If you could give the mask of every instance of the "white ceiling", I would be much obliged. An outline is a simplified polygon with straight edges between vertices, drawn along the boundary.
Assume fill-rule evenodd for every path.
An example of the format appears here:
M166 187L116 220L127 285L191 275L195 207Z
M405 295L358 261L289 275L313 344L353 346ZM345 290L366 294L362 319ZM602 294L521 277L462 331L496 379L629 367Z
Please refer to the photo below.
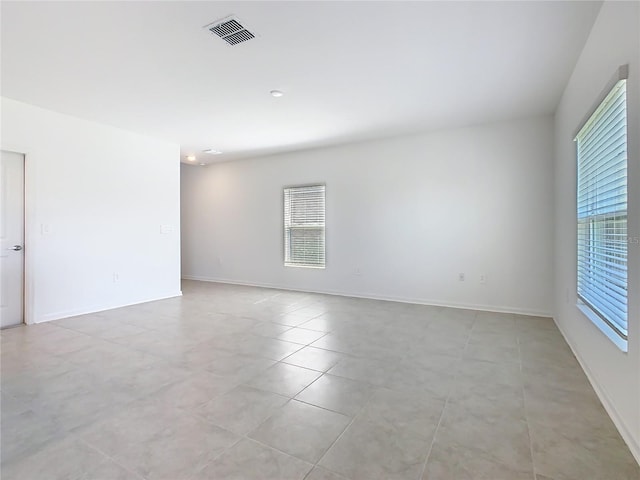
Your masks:
M199 162L223 161L276 152L357 141L425 130L490 122L553 112L602 2L305 2L1 2L1 94L10 98L179 143L183 155L196 154ZM233 47L201 28L232 13L259 37ZM216 157L201 153L209 147L225 152ZM268 92L274 88L286 92L282 98L273 98Z

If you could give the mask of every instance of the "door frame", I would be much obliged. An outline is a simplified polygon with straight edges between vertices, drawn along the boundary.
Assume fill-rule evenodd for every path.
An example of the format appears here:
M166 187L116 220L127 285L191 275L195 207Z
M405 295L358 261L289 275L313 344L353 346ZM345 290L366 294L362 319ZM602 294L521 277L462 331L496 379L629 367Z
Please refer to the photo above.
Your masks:
M24 205L23 212L24 227L23 270L23 324L28 325L34 324L34 310L33 306L34 292L33 277L32 272L33 270L31 250L33 246L32 237L31 233L35 231L31 224L34 218L33 211L34 206L32 200L31 189L31 185L35 172L33 162L29 161L30 153L24 146L1 143L0 150L18 154L23 156Z

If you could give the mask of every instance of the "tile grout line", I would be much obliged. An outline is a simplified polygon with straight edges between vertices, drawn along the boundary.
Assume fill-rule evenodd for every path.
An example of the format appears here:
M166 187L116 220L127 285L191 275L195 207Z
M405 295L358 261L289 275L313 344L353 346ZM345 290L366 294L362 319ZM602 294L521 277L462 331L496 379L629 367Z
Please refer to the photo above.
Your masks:
M527 406L526 394L525 390L523 370L522 353L520 339L520 334L519 332L517 338L517 342L519 357L519 366L522 384L521 385L523 400L524 413L526 422L527 433L529 440L530 453L533 476L533 480L537 479L536 465L534 455L533 446L533 442L530 425Z
M147 480L145 479L147 478L139 474L134 470L131 469L126 465L122 463L113 456L108 454L101 449L84 439L80 434L70 431L66 432L73 438L77 441L79 441L102 455L107 459L118 465L126 471L141 479ZM84 472L78 476L75 480L80 480L88 472Z
M206 463L199 469L188 477L191 478L200 473L219 458L233 448L244 439L248 438L244 435L237 435L238 439L222 450L218 455L214 456L211 460ZM209 422L211 425L216 425L210 422ZM223 428L217 425L219 428ZM226 430L232 433L230 430Z
M321 371L305 367L297 366L300 368L320 373L320 375L315 380L295 394L294 396L288 397L288 401L279 408L281 408L295 400L295 401L321 409L330 412L346 416L346 414L332 410L300 400L296 400L295 397L312 385L328 372L334 365L325 371ZM306 461L281 450L273 446L265 444L262 442L249 436L250 432L239 436L241 438L231 445L204 466L199 472L203 470L208 465L227 451L234 447L238 443L244 439L255 442L265 447L279 452L289 457L302 461ZM311 469L307 473L304 478L307 478L310 473L316 468L322 459L339 439L343 436L346 431L356 419L360 413L370 401L370 400L373 395L373 392L367 401L353 417L337 438L334 440L324 453L313 465ZM277 361L274 365L281 364L291 365L285 363L285 359L299 352L304 348L311 346L312 344L330 333L325 331L323 336L308 344L298 344L303 346L294 352ZM256 429L268 421L274 415L270 415L257 426ZM293 328L302 328L300 327L290 327ZM289 343L295 343L294 341ZM342 354L342 352L336 352ZM375 387L377 386L373 385L371 386Z
M67 434L86 445L92 449L98 452L130 473L141 479L148 480L148 477L139 474L134 470L130 468L125 464L121 463L117 458L107 453L88 441L79 433L75 431L78 428L87 428L91 425L97 424L109 418L117 416L120 411L114 410L100 420L97 420L89 424L66 431ZM208 420L204 417L199 415L194 411L190 411L181 407L175 407L195 419L199 419L215 427L220 428L238 436L239 438L215 456L201 468L188 477L191 478L196 474L202 471L207 466L236 445L242 440L243 436L236 434L228 429ZM157 391L138 397L125 405L128 405L146 397L151 397L161 390L170 387L166 385ZM81 476L73 480L82 480Z
M268 449L273 450L293 459L312 465L311 469L306 473L304 478L306 478L311 471L315 468L315 464L309 462L277 448L277 447L269 445L257 439L252 438L246 434L241 436L240 440L239 440L223 452L223 453L232 448L236 445L243 440L247 440L258 444Z
M254 428L249 432L242 434L238 434L228 429L197 415L198 418L201 418L205 421L220 428L222 428L238 436L238 440L234 442L200 469L199 468L198 473L202 471L221 456L233 448L239 443L244 440L254 442L268 449L276 451L286 456L312 465L312 468L306 473L304 478L306 478L316 466L316 463L312 463L295 456L276 447L265 443L259 440L249 436L251 432L255 431L272 418L275 414L275 412L262 421ZM278 408L278 410L295 400L293 397L287 397L288 399L285 403Z
M344 435L351 426L359 416L360 414L370 402L373 395L373 391L369 396L367 400L353 416L350 421L342 431L336 438L329 446L318 460L314 464L314 468L318 467L321 461L334 446ZM328 470L339 475L344 477L343 475L333 471L327 468ZM346 414L342 414L346 416Z
M243 438L257 443L267 448L272 449L286 455L286 456L311 464L312 468L307 472L303 478L303 480L307 478L312 471L318 466L318 462L324 457L324 453L320 459L313 463L295 456L282 450L281 450L274 446L266 444L259 440L248 436L250 432L242 436ZM307 405L321 409L325 411L342 415L347 416L346 414L332 410L300 400L295 399L295 397L322 377L327 372L323 372L320 376L311 383L298 392L293 397L289 397L288 401L279 408L281 408L293 401L299 402ZM329 446L325 452L325 454L342 435L351 424L353 422L353 418L333 443ZM275 415L270 415L255 428L252 431L257 429L270 419Z
M305 475L304 479L310 474L317 465L317 462L313 463L295 456L276 447L265 443L259 440L249 436L251 432L255 431L273 417L277 411L270 415L262 421L254 428L250 431L244 434L235 434L240 438L225 449L218 455L200 469L197 471L200 472L225 453L230 450L243 440L255 442L264 447L278 452L292 458L312 465L312 467ZM291 397L286 397L289 399L281 406L277 408L279 410L293 401L297 401L329 412L336 413L346 416L347 415L327 409L322 407L297 400L294 397L299 394L323 376L325 372L322 372L322 374L310 384L302 389L293 396ZM196 414L197 418L201 418L211 424L217 426L233 433L232 431L218 425ZM351 424L350 422L345 429Z
M447 406L451 397L451 389L450 389L446 399L439 419L434 432L433 437L422 466L419 479L423 479L426 471L427 465L431 455L433 447L436 441L437 435L439 429L445 414ZM465 346L462 350L463 353L468 346L470 342L471 336L472 331L476 324L477 312L474 316L474 319L472 327L469 331L466 342L465 341ZM458 361L462 361L462 355Z
M319 467L319 465L322 460L333 447L344 435L349 428L362 412L371 401L371 399L373 396L373 390L367 400L353 416L347 425L331 444L327 448L317 461L313 464L313 468L304 476L305 480L313 470L317 467ZM321 376L317 378L310 384L298 393L298 395L303 391L316 382L325 375L329 375L328 371L336 365L334 365L327 369ZM318 405L308 404L316 407L321 408L330 412L334 412L334 411L323 407L318 407ZM329 471L345 478L346 479L343 475L333 471L329 469L326 469ZM375 385L369 384L374 388L381 388ZM335 412L347 416L349 416L345 414L340 412ZM335 352L340 354L345 355L344 353L340 352ZM337 377L342 378L347 378L345 377L340 377L338 374ZM352 379L346 379L348 380L357 381ZM302 402L301 399L296 401ZM331 352L334 350L326 350ZM303 403L307 404L307 402L303 402ZM332 332L328 332L327 335L330 333Z

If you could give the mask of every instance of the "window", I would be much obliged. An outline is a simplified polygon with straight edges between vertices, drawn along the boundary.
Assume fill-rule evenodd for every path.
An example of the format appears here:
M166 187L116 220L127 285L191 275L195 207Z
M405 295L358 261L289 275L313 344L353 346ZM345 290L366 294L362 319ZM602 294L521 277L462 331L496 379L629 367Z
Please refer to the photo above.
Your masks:
M614 86L577 134L576 138L577 146L577 290L580 308L598 327L625 352L627 347L627 319L628 315L627 294L627 139L626 110L626 79L620 79Z
M325 185L311 185L284 188L284 226L285 266L292 266L325 268Z

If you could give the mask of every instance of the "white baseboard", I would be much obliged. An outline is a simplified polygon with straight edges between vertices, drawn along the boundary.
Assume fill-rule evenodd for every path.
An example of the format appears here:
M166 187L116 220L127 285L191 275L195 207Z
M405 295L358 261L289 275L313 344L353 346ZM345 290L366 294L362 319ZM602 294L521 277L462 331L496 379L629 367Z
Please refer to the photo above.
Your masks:
M33 323L37 324L60 319L81 315L89 314L134 305L181 296L183 292L179 291L176 293L171 293L164 295L139 300L132 302L121 304L112 304L96 305L89 307L46 314L36 319Z
M574 346L570 338L560 324L554 317L554 322L560 331L586 375L596 394L625 442L636 460L640 465L640 445L627 426L620 415L604 389L600 386L592 372L584 361L578 350Z
M190 280L258 287L309 293L313 293L333 295L346 297L388 301L424 305L445 307L449 308L466 309L500 313L506 313L542 317L551 317L551 313L549 312L526 309L508 306L500 306L476 304L470 304L459 302L446 302L430 299L415 298L395 296L386 296L377 294L363 293L344 292L328 290L320 290L298 289L275 284L250 282L190 275L183 275L182 279Z

